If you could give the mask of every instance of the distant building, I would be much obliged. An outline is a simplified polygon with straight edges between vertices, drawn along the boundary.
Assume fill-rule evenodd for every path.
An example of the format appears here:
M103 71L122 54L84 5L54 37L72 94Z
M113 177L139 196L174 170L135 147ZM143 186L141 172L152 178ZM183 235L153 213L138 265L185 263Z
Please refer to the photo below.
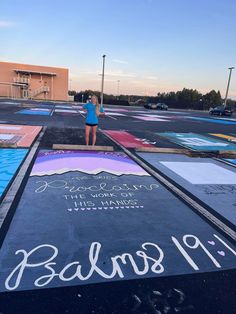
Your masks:
M0 62L0 97L40 99L51 100L59 100L68 101L68 69L64 68L60 68L52 67L23 64L4 62Z

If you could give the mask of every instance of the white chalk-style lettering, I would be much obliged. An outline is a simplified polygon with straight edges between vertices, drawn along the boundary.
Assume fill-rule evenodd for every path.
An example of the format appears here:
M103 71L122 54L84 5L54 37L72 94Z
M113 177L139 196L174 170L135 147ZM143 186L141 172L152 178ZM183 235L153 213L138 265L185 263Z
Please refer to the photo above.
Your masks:
M70 185L67 181L63 180L58 180L48 181L45 180L41 181L37 181L36 183L41 185L36 189L35 188L35 193L40 193L44 192L49 189L57 189L68 190L66 191L71 193L82 192L98 192L102 191L106 192L123 191L137 191L141 190L145 191L151 191L159 188L159 184L152 184L146 185L142 184L136 185L138 184L131 185L133 184L127 184L113 185L109 186L108 184L103 182L97 185L89 186L84 186L80 185L76 186L74 185Z
M17 251L16 254L22 253L23 257L19 264L14 268L5 281L5 286L7 290L14 290L18 288L22 282L24 273L27 269L41 267L49 272L33 281L36 287L45 287L56 277L63 281L70 281L78 278L81 281L85 281L91 278L94 272L104 279L111 279L117 276L124 279L124 274L121 267L129 262L135 274L139 276L147 274L150 271L156 274L164 272L164 267L162 263L164 257L164 253L160 247L155 243L147 242L141 245L143 251L139 250L134 253L136 254L124 253L111 257L112 272L108 274L98 266L99 255L102 247L101 243L97 242L92 242L89 251L89 256L90 270L86 275L82 273L83 268L79 261L75 261L68 264L58 273L55 269L57 265L55 260L59 252L55 246L47 244L39 245L28 252L22 249ZM37 263L31 263L30 258L35 254L40 254L43 249L50 249L51 253L50 257L43 260ZM140 257L143 262L143 269L139 269L136 259ZM153 249L155 249L155 257L149 255L148 252L149 247L154 253ZM65 275L69 269L70 277ZM73 268L75 268L73 273L71 275ZM40 255L44 256L46 255L42 254Z

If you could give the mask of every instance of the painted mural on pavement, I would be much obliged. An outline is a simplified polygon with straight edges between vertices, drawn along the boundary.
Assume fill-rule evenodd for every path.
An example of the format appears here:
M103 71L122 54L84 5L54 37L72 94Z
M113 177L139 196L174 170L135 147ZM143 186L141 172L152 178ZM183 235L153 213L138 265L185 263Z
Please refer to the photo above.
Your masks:
M30 147L33 142L43 127L39 126L19 125L4 124L0 124L0 142L5 143L13 143L17 145L17 147Z
M182 188L183 188L189 193L198 198L202 202L211 207L213 212L226 222L236 229L236 168L230 166L218 161L208 158L192 158L184 155L147 153L138 153L139 156L156 168L175 182Z
M150 147L154 147L150 141L149 140L140 138L126 131L107 130L103 132L106 134L116 141L120 144L127 148Z
M31 173L0 251L0 291L11 291L70 286L121 280L193 274L235 269L236 248L221 234L202 219L126 155L123 153L44 150L39 152Z
M222 119L224 118L219 119L215 118L216 119L212 118L196 117L190 116L186 116L185 118L197 121L203 122L214 123L228 125L236 125L236 121L229 121L229 119Z
M12 149L0 148L0 197L2 196L5 190L8 186L11 180L15 174L18 168L22 162L26 155L28 151L27 149Z
M173 142L185 147L199 151L214 151L229 150L236 151L236 144L229 143L228 141L224 141L220 139L217 139L210 137L194 133L179 133L169 132L166 132L162 133L156 133L159 135L168 139Z
M29 109L23 109L19 111L16 112L16 114L20 114L33 115L37 115L50 116L52 112L52 110L51 109L43 108L31 108Z

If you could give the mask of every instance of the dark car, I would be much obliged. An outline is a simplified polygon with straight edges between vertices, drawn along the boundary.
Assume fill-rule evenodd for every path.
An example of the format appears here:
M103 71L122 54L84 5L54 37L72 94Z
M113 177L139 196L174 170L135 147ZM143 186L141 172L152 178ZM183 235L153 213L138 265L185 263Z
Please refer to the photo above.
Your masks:
M144 104L144 107L148 109L154 109L159 110L157 109L162 110L168 110L168 106L163 103L156 103L158 104L154 103L148 103Z
M145 103L144 106L145 108L150 109L156 109L157 104L153 103Z
M212 108L210 109L209 112L211 115L218 115L220 116L225 115L230 116L232 115L232 111L230 107L226 107L222 105L220 106L216 106L218 107Z
M166 110L167 111L168 110L168 106L166 104L162 103L157 103L157 108L156 109L162 110Z

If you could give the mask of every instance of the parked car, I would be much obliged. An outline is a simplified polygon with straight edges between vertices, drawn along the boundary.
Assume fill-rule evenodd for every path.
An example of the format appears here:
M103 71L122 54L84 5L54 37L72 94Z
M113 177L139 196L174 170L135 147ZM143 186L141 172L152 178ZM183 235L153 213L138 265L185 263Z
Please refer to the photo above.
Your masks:
M159 110L157 109L162 110L168 110L168 106L166 104L162 103L156 103L158 104L154 103L147 103L143 105L145 106L144 107L148 109L154 109Z
M154 103L145 103L144 106L145 108L150 109L156 109L156 104Z
M157 103L157 109L164 110L168 111L166 110L168 110L168 106L166 104L162 103Z
M209 113L209 114L214 115L221 115L219 116L225 115L230 116L232 115L232 111L230 107L226 107L222 105L218 106L214 108L210 108Z

